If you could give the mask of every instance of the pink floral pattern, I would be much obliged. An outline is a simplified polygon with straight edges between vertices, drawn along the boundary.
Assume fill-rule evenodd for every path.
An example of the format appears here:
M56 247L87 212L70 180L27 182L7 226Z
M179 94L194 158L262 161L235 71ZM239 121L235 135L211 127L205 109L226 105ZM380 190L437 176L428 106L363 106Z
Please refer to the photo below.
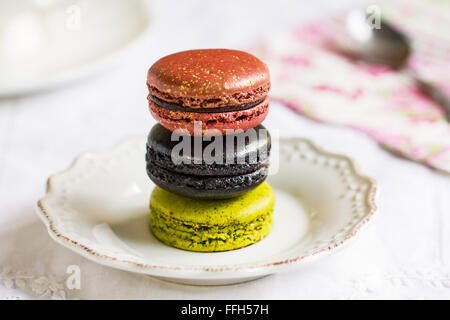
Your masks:
M272 98L277 99L293 110L318 121L346 126L368 135L389 150L408 158L441 170L450 173L450 126L442 109L418 90L413 80L404 73L382 66L375 66L352 60L338 53L334 46L341 41L339 28L341 28L340 17L313 22L295 29L268 38L255 46L253 51L269 64L272 76ZM409 67L450 95L450 2L436 0L432 1L384 1L380 8L387 19L395 22L397 27L408 34L412 41L414 52L409 62Z

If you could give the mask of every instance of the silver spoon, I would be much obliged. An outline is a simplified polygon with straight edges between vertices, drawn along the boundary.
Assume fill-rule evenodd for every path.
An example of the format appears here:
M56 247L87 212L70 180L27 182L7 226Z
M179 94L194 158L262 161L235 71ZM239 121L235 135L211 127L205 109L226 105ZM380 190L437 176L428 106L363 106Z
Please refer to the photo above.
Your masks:
M410 69L407 69L407 61L412 51L409 40L406 36L384 21L381 21L380 28L374 28L368 23L366 14L360 10L352 10L347 16L345 22L346 37L347 42L344 49L345 53L357 59L373 64L385 65L395 69L404 71L409 76L413 78L421 91L444 109L448 121L450 121L450 100L440 89L426 81Z

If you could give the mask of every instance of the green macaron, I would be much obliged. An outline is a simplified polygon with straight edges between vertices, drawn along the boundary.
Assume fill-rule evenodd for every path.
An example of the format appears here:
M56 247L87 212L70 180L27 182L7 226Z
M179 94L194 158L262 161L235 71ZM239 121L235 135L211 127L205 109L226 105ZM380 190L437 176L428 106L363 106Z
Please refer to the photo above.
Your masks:
M157 238L167 245L185 250L206 252L225 251L241 248L257 242L266 236L271 231L274 202L274 196L272 188L265 182L253 190L234 198L217 200L200 200L174 194L155 186L150 201L150 226L153 233Z

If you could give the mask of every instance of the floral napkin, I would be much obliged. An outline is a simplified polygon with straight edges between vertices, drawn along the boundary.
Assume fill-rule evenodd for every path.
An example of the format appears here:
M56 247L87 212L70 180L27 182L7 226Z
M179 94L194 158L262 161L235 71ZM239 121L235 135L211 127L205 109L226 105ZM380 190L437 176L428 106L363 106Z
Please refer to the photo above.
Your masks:
M450 173L450 126L441 107L436 104L420 92L413 80L404 73L392 70L386 67L371 65L348 59L335 50L333 45L342 33L342 15L309 23L287 32L270 36L254 47L253 51L267 63L271 71L272 86L271 97L280 101L293 110L320 122L342 125L367 134L386 148L397 154L441 170ZM385 2L379 5L383 17L408 35L412 41L413 51L408 67L418 73L422 78L438 86L450 97L450 1L410 1L402 0Z

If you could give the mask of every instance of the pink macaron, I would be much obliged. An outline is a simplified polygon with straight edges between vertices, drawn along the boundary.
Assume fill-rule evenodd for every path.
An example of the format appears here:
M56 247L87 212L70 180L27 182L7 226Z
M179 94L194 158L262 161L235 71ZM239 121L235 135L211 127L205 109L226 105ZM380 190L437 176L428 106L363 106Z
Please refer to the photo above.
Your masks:
M270 75L267 67L261 60L250 54L242 51L225 49L205 49L179 52L162 58L152 65L148 72L147 83L149 91L149 106L151 113L163 126L172 131L179 129L185 130L191 135L206 135L231 134L237 130L247 130L260 124L266 117L269 106Z

